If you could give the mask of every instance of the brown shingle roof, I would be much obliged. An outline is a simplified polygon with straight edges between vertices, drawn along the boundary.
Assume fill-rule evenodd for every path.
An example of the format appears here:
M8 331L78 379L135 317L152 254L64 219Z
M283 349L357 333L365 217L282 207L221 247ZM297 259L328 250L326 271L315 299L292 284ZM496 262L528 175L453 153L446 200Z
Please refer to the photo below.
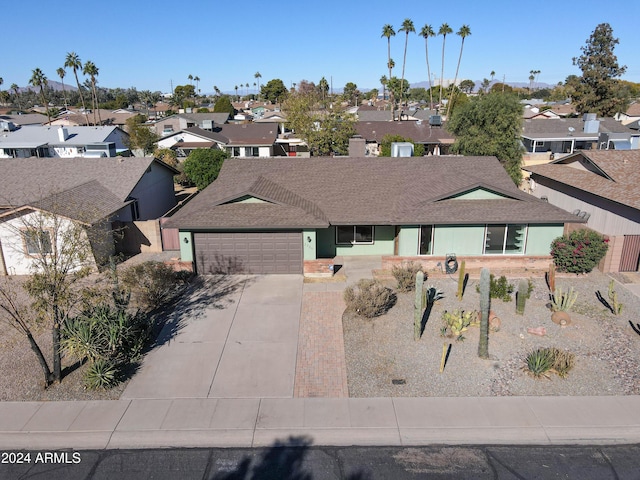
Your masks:
M217 180L177 213L166 226L188 229L274 228L317 228L331 224L385 224L389 225L431 223L459 224L485 222L500 223L562 223L576 220L569 213L539 200L517 189L495 157L434 157L404 158L331 158L317 157L304 160L285 158L226 160ZM446 198L452 194L480 187L504 193L508 198L497 200L463 200ZM255 196L271 203L227 203L246 195Z
M583 151L550 164L532 166L525 169L535 175L539 175L593 194L640 210L640 150L617 151L613 150L593 150L589 151ZM569 166L573 162L577 162L582 155L602 170L603 174Z
M584 121L580 118L561 118L563 119L529 120L523 121L523 136L529 138L548 138L569 137L582 138L586 137L593 138L598 138L598 133L584 133ZM618 122L612 118L598 118L599 122L599 133L637 133ZM569 132L569 128L574 128L573 132Z

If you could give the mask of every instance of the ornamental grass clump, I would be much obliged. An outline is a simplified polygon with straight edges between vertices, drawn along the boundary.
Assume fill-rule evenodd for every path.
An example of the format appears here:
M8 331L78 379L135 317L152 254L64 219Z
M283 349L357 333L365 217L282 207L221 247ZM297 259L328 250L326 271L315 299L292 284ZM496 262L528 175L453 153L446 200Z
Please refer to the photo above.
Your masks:
M392 306L394 298L391 290L383 285L378 280L365 279L361 279L356 285L347 287L344 292L343 297L348 309L354 311L359 315L368 318L372 318L383 314Z
M587 273L593 270L605 255L608 248L608 240L598 233L594 231L586 229L581 229L573 232L568 236L565 235L554 239L551 245L551 254L555 264L559 271L574 273Z
M535 378L550 378L550 373L556 373L560 378L565 378L573 367L575 363L575 354L556 348L539 348L530 352L525 359L526 366L525 370Z
M400 265L393 266L392 273L397 282L397 289L401 292L407 292L415 290L416 280L416 274L424 269L421 264L413 262L407 262ZM424 279L428 276L424 273Z

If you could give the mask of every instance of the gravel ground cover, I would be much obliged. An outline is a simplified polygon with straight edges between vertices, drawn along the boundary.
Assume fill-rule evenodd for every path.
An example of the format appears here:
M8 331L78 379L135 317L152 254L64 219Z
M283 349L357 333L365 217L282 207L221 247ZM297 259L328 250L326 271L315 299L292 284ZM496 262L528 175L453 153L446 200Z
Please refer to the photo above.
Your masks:
M491 308L501 320L501 329L489 335L489 361L478 358L479 327L470 327L463 342L453 342L444 372L439 374L443 345L452 341L440 336L443 311L456 309L479 310L479 295L476 291L477 278L469 281L462 302L456 298L457 276L425 280L425 285L434 285L445 292L445 297L433 306L420 341L413 341L413 311L414 293L397 293L397 302L385 315L372 319L363 318L347 310L343 317L349 393L350 397L561 395L623 395L640 394L640 336L632 330L629 322L639 323L640 299L617 283L616 290L624 309L622 315L614 316L596 297L598 290L606 300L610 277L599 272L593 272L587 275L557 276L556 284L566 289L572 286L579 294L571 313L571 324L563 328L552 322L547 285L542 278L531 278L534 288L523 316L515 314L515 300L508 302L492 298ZM553 374L550 379L535 379L523 370L527 353L539 347L555 347L575 353L575 366L564 379ZM526 328L545 327L546 335L542 337L528 333ZM506 277L517 288L519 277ZM388 286L395 287L394 282L387 282Z

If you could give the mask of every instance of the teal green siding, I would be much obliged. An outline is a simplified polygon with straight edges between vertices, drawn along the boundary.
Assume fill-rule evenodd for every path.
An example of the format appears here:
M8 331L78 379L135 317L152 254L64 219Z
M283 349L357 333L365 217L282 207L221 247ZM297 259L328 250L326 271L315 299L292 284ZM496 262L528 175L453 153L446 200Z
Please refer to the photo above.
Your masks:
M456 199L462 199L466 200L473 199L496 199L509 198L505 196L492 191L481 188L477 188L454 196L449 198Z
M315 260L316 258L317 241L316 240L316 230L302 230L303 248L303 260Z
M192 233L187 231L179 231L180 255L181 261L186 262L193 261L193 242ZM188 243L184 241L187 239Z
M564 227L562 224L548 224L544 225L529 225L527 242L526 247L526 255L549 255L551 242L556 238L563 235Z
M433 253L435 255L442 256L448 253L454 253L458 255L482 255L483 250L485 225L436 225L434 228Z
M398 253L401 256L413 256L418 254L420 226L400 226Z
M335 240L335 227L330 227L326 229L319 229L316 231L317 235L317 254L318 258L330 258L337 255L394 255L394 246L395 226L374 226L374 240L373 244L336 245Z

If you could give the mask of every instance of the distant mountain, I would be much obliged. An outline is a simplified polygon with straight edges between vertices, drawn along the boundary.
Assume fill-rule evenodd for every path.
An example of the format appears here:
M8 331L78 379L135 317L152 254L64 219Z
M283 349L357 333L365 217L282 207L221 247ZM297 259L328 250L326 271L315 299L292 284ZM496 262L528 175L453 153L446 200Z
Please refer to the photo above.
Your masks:
M527 82L506 82L506 84L514 88L529 88L531 83ZM410 84L410 88L423 88L428 89L430 84L426 81L419 82ZM537 89L549 88L551 89L556 85L553 85L541 82L534 83L534 88ZM475 80L475 85L474 92L480 89L483 80ZM445 79L445 85L447 85L447 82L452 82L453 79ZM495 79L491 83L492 86L495 83L502 83ZM438 85L437 80L433 85ZM464 80L463 78L458 80Z
M49 88L55 91L63 91L62 84L63 83L53 80L48 79L48 88ZM70 85L65 82L64 87L65 91L77 91L77 87L74 85ZM23 87L19 87L18 90L21 93L31 90L37 90L32 86L28 85ZM7 89L9 88L5 83ZM75 79L73 83L75 84Z

